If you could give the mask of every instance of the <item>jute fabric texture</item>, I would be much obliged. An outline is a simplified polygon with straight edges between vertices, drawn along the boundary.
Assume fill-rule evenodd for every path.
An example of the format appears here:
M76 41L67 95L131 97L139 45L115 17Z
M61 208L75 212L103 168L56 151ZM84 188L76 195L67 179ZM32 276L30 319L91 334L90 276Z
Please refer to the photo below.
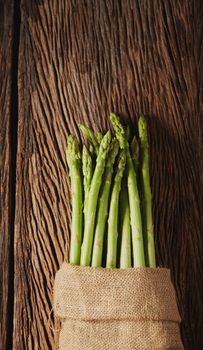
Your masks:
M158 268L154 269L148 268L110 269L73 266L64 262L56 275L54 289L54 307L55 315L63 320L59 340L59 350L131 350L138 349L142 350L147 349L183 349L180 336L179 328L180 316L177 308L174 288L170 279L170 270L163 268Z

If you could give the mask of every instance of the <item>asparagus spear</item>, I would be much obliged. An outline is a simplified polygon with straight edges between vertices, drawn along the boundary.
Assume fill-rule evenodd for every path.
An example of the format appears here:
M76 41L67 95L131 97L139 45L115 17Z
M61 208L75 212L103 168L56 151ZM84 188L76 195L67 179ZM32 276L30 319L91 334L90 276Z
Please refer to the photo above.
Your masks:
M133 256L134 266L137 267L141 267L145 266L144 246L143 242L142 225L142 221L140 207L140 202L137 184L137 180L132 159L130 155L130 153L128 153L127 159L128 171L127 182L129 199L130 209L130 214L132 233L133 252Z
M120 201L120 215L121 235L120 256L120 268L128 268L132 266L131 255L131 237L130 216L130 212L128 195L127 190L127 185L126 180L124 177L121 188ZM129 140L130 136L130 128L128 124L125 129L125 131L126 139Z
M84 209L83 207L84 215L85 220L86 218L87 204L90 188L93 172L93 168L92 159L90 154L88 150L84 144L83 148L82 157L82 163L83 177L84 195Z
M81 155L79 150L79 146L77 140L71 135L68 136L66 154L67 163L69 168L69 172L71 180L72 202L72 215L71 232L70 255L70 263L76 265L80 263L81 242L82 238L82 188L81 165Z
M94 228L98 197L100 188L102 181L102 177L105 167L106 163L106 159L109 151L111 141L111 137L110 132L107 132L103 138L100 145L98 155L96 160L96 164L91 184L88 200L87 208L85 225L84 234L81 252L81 257L80 264L83 266L89 266L91 261L92 245L93 242Z
M99 149L99 142L97 137L91 129L87 127L82 124L79 124L79 126L83 134L87 139L90 143L93 148L96 155L98 155Z
M131 142L131 152L132 158L134 165L136 174L138 174L139 162L139 146L137 141L136 136L134 136Z
M142 222L140 208L140 203L136 175L132 159L129 149L129 144L126 138L125 131L119 119L115 114L111 113L110 115L110 119L116 134L117 139L118 139L121 149L125 149L127 154L127 181L128 191L130 210L130 217L132 232L133 257L134 267L140 267L145 266L144 248L143 243L142 226Z
M107 213L109 201L109 197L113 170L113 166L116 156L118 152L119 146L117 139L114 139L111 144L111 146L105 170L103 177L103 183L102 185L98 207L97 221L95 231L95 236L93 248L92 261L92 266L96 267L100 267L102 264L103 242L107 217Z
M138 124L138 128L140 140L142 165L141 167L142 185L143 199L142 212L144 225L143 226L145 253L146 262L147 266L152 267L156 267L155 255L155 251L154 238L153 229L152 208L151 191L150 184L149 161L149 147L147 129L147 122L143 115L139 117Z
M121 241L120 262L120 268L128 268L132 266L131 257L131 237L130 216L130 212L128 195L127 190L127 185L125 179L122 180L124 180L122 185L120 199L120 206L121 226Z
M116 267L117 255L117 249L118 227L118 216L119 200L119 196L121 187L121 183L126 162L126 154L125 150L122 150L120 154L118 165L118 167L114 180L114 182L111 196L109 213L108 224L108 232L107 255L107 260L106 267L109 268L114 268Z

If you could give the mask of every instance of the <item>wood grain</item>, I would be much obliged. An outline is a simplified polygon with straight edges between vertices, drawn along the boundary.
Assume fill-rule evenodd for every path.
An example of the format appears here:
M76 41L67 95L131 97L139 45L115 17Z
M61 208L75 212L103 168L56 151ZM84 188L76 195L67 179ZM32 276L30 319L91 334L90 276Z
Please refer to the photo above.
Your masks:
M2 350L6 349L6 343L8 346L11 329L12 319L12 299L13 297L12 292L13 290L11 280L14 277L9 275L12 271L12 253L13 249L12 242L12 220L11 215L13 214L12 209L12 198L11 194L12 190L11 141L10 134L11 106L12 72L12 50L13 42L12 38L13 30L13 3L10 1L0 1L0 156L0 185L1 189L0 204L0 347Z
M19 110L15 242L15 266L14 349L55 349L57 340L57 325L50 314L52 307L52 292L54 277L59 265L68 257L70 214L70 197L65 160L66 137L70 131L82 140L77 124L82 121L96 130L106 130L109 125L108 115L111 110L122 116L124 121L129 121L134 129L139 112L149 116L153 204L157 258L160 265L170 267L182 318L181 331L185 349L201 349L203 345L202 335L203 295L202 275L203 271L201 205L200 158L202 90L202 75L200 71L202 60L203 7L201 0L183 1L139 0L133 1L93 0L45 1L21 0L21 27L19 59Z

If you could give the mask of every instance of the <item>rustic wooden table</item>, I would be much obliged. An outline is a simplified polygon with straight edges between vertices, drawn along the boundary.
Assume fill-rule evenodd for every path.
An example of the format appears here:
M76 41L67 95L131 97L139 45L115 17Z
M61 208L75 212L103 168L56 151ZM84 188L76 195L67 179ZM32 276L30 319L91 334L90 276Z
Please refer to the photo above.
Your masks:
M78 124L81 120L96 130L106 130L109 125L108 117L109 111L115 111L134 126L139 113L145 113L149 118L153 206L157 260L160 265L170 267L172 279L176 290L179 309L182 317L181 334L186 349L203 349L203 233L202 221L201 152L203 65L203 2L199 0L59 0L25 0L17 1L1 0L0 5L0 88L1 148L1 221L0 246L0 349L26 350L30 349L49 350L56 348L58 324L54 320L52 312L52 293L54 276L62 261L67 258L69 245L70 199L65 158L66 139L69 132L74 133L81 139Z

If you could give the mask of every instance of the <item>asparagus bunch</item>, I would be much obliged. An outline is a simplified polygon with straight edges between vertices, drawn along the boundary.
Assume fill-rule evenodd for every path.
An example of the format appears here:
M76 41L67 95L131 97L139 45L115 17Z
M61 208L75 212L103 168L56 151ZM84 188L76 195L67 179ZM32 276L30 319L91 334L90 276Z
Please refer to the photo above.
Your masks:
M82 156L80 152L79 145L74 136L69 135L66 155L71 182L72 196L72 213L70 259L70 263L83 266L102 267L104 260L106 268L113 268L118 267L122 268L150 266L155 268L155 254L153 228L149 165L149 146L147 134L147 121L142 115L139 119L138 124L139 144L135 135L130 140L130 126L125 127L121 124L120 120L115 114L111 113L110 120L116 136L112 138L109 130L104 136L99 132L95 134L89 127L80 124L80 128L89 145L83 145ZM103 248L107 244L107 253ZM118 243L119 236L120 245Z

